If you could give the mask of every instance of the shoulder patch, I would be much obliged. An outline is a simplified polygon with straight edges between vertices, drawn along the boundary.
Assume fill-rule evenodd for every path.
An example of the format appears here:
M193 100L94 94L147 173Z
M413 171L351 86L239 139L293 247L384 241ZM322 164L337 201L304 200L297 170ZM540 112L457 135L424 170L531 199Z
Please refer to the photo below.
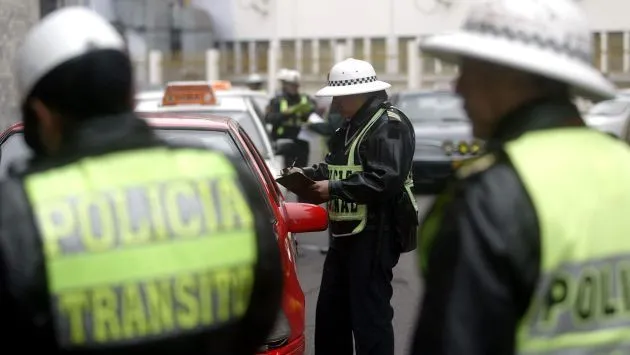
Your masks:
M400 121L402 120L399 114L391 110L387 110L387 115L389 119L389 120Z
M468 162L463 165L457 170L455 174L458 179L464 179L484 171L488 169L493 166L497 162L497 158L495 154L486 154L472 160Z

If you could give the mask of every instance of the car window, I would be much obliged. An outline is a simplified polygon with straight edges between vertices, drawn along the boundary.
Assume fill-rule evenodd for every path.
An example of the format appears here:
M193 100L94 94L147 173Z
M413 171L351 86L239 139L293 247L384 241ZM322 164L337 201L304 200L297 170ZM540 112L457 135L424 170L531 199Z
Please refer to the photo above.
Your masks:
M240 152L234 141L227 132L223 131L202 130L182 129L156 129L155 132L163 139L168 142L203 146L209 149L215 149L232 156L238 156Z
M460 97L456 95L444 94L431 95L425 94L420 94L416 95L398 95L396 106L409 117L411 121L420 122L429 121L427 122L444 121L468 121L468 118L463 108L463 103Z
M630 106L630 102L626 101L616 100L608 100L599 103L595 105L589 110L588 114L591 115L610 116L614 116L622 114L627 111Z
M238 122L241 127L246 131L251 138L256 148L266 157L272 157L272 152L268 151L261 133L255 121L257 119L252 116L250 112L246 111L209 111L201 111L197 112L193 111L169 111L169 113L180 115L201 115L210 113L231 118Z
M234 141L227 132L221 131L178 129L156 129L156 133L162 138L168 142L197 145L212 149L216 149L233 156L238 156L241 152ZM1 146L2 155L0 157L0 174L6 171L8 165L12 162L30 157L30 151L25 143L23 133L19 132L11 135Z
M253 147L253 143L249 138L247 133L241 128L239 130L242 138L245 143L252 152L257 163L260 166L268 186L272 189L272 193L274 196L274 202L278 205L280 204L279 197L281 193L277 186L276 182L267 168L266 164L264 160L260 155L258 151L252 149Z

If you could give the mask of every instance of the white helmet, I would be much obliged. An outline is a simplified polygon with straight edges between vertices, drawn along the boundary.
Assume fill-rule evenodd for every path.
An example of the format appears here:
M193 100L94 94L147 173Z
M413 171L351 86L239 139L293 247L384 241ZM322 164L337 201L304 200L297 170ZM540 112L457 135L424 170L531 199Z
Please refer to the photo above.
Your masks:
M61 64L95 49L111 49L125 51L125 43L122 37L110 23L96 13L84 7L66 7L51 13L29 31L16 55L16 79L20 99L24 100L30 93L34 86L46 75Z
M315 95L321 97L328 97L352 95L380 91L390 88L391 84L377 80L376 72L371 64L366 61L350 58L334 65L331 70L328 76L328 82L327 86L319 90Z
M592 65L592 54L591 33L585 16L574 0L496 0L472 5L466 20L461 29L455 33L431 36L421 44L422 50L448 62L457 62L460 57L469 57L492 62L539 75L563 82L571 86L576 94L595 99L612 98L615 94L615 86Z
M247 79L247 84L256 84L263 83L264 81L263 77L259 74L258 73L254 73L250 75L249 76Z
M289 83L294 84L299 84L301 79L301 76L298 70L283 69L285 70L278 76L278 80Z

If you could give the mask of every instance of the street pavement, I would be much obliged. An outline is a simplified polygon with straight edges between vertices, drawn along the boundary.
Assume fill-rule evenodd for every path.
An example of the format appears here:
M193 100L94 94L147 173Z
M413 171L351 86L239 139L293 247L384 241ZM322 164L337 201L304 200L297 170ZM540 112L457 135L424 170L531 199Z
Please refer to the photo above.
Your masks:
M394 271L394 277L393 281L394 293L392 304L395 310L394 323L394 328L396 339L396 355L408 354L410 337L413 330L422 288L416 264L416 254L413 252L402 255L399 262ZM318 249L327 246L328 242L327 232L297 235L300 247L300 254L297 261L299 279L306 298L306 338L307 346L306 351L307 355L313 354L315 318L315 310L325 255L321 254ZM433 197L418 197L417 199L421 215L430 205Z

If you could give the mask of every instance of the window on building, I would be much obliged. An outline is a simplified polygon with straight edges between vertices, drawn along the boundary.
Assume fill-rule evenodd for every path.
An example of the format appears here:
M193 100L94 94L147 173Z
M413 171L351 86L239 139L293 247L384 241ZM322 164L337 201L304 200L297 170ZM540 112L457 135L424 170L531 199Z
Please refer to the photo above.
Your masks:
M319 48L320 54L320 61L319 59L320 67L320 72L327 73L333 65L334 63L333 49L334 41L330 40L320 40L319 42L320 50Z
M365 59L364 46L364 39L362 38L355 38L357 39L353 39L353 57L356 59L364 60Z
M427 54L422 54L422 71L424 74L435 75L436 73L436 59L433 57Z
M241 56L240 71L242 73L248 73L249 71L250 62L249 51L249 43L247 42L241 42L239 43Z
M607 34L607 40L608 48L607 52L608 56L608 71L614 73L619 73L623 72L624 41L624 37L623 32L611 32Z
M268 71L268 59L269 41L257 41L255 44L255 56L257 71L264 73Z
M402 74L407 74L409 69L408 56L408 50L407 45L416 39L412 37L404 37L398 39L398 72Z
M381 72L381 73L385 71L386 67L387 59L387 51L386 42L385 38L375 38L371 40L371 62L375 69L377 73Z
M282 40L280 44L281 48L281 59L282 65L280 67L293 69L296 68L296 54L295 56L296 51L295 40Z
M302 43L302 71L305 73L310 73L312 72L313 64L313 52L312 47L313 43L312 40L303 40Z
M601 69L602 65L601 58L601 37L600 33L594 33L593 36L593 63L596 68Z
M225 45L225 55L224 53L225 59L225 66L226 74L234 74L235 72L235 43L233 42L226 42Z

